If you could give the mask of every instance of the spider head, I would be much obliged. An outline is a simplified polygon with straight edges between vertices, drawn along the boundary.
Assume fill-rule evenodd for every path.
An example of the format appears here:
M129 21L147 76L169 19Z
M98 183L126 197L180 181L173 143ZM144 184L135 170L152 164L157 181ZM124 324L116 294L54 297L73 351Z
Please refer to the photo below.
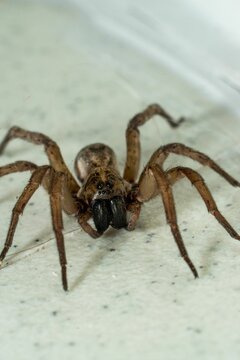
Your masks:
M85 201L91 209L94 223L97 230L102 233L111 225L113 228L119 229L127 226L127 215L125 199L126 199L126 184L119 174L118 171L112 168L106 168L98 167L91 171L80 192L79 196Z

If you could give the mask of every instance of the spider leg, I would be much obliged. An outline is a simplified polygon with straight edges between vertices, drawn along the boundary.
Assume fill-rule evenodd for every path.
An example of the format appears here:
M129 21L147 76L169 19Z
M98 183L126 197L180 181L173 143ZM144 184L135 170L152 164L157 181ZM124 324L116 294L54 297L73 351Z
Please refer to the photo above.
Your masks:
M93 238L97 238L101 236L102 234L95 230L88 222L88 221L91 217L91 215L89 211L84 211L86 212L80 213L78 215L78 221L83 230L87 233Z
M140 215L141 209L141 204L139 201L135 201L129 204L128 203L127 209L130 213L130 217L128 222L127 229L128 231L132 231L134 230L138 219Z
M12 244L14 235L19 218L20 214L22 214L26 205L36 190L37 190L41 183L46 173L49 169L51 167L47 166L41 166L36 169L33 173L28 183L15 205L12 211L12 215L9 228L3 250L2 251L0 255L0 262L3 261L8 251Z
M59 255L59 259L61 268L61 272L63 289L66 291L68 290L67 274L67 270L66 266L67 264L63 232L62 233L63 228L62 209L61 199L63 194L63 187L64 183L65 175L64 173L57 172L52 169L51 170L50 190L49 188L50 196L50 202L52 218L52 223L55 235Z
M8 132L0 144L0 154L2 154L10 140L15 139L20 139L39 145L44 145L45 151L48 157L50 163L53 168L57 171L63 172L66 176L66 180L68 185L69 190L73 193L77 193L79 186L69 170L63 159L61 152L57 144L51 139L47 136L41 133L26 130L19 127L13 126Z
M38 166L33 163L26 161L16 161L16 162L9 164L0 167L0 177L13 173L17 172L32 171L36 170Z
M0 177L13 173L18 172L31 171L31 172L35 171L38 167L37 165L31 162L27 161L16 161L16 162L9 164L0 167ZM78 208L74 198L73 197L70 190L69 190L67 182L65 180L63 188L63 202L62 200L63 210L68 214L73 214L77 213ZM42 184L45 189L45 190L49 191L49 179L48 177L44 177Z
M166 174L169 180L172 185L184 176L188 178L192 184L197 190L205 203L208 210L217 220L225 229L230 235L232 237L240 241L240 237L236 231L232 227L218 209L216 204L210 192L201 175L195 171L189 168L185 167L177 167L169 170Z
M29 181L15 205L12 211L12 215L8 232L4 247L0 255L0 262L2 262L12 244L14 235L19 219L20 214L22 214L27 204L32 196L41 184L47 189L50 195L50 201L53 227L56 239L62 274L62 282L64 290L68 289L67 281L66 264L67 264L66 259L63 235L62 231L63 227L62 214L62 199L63 195L65 174L56 171L48 165L46 166L42 166L35 168ZM34 164L26 162L16 162L14 167L10 166L11 164L4 167L0 168L0 176L2 168L4 170L2 176L8 173L16 171L33 170L33 166ZM49 181L45 181L47 177Z
M176 127L180 125L180 123L184 121L184 118L181 118L177 121L159 105L157 104L152 104L147 107L143 112L139 113L132 118L129 122L126 132L127 152L127 156L126 163L124 171L124 179L133 184L136 180L139 168L140 160L140 141L139 136L140 138L138 127L143 125L155 115L159 115L163 117L168 123L172 127Z
M155 164L150 166L144 171L146 175L148 171L148 176L151 176L155 178L157 186L161 194L165 211L167 222L169 224L172 233L181 255L189 267L193 274L196 279L198 277L198 273L190 258L189 257L180 232L177 221L176 209L175 208L174 199L172 191L171 186L164 172L159 165ZM139 188L141 188L141 179L139 183ZM149 199L145 199L146 201Z
M161 147L156 150L152 156L149 162L151 164L159 164L161 167L170 153L172 153L188 157L200 163L205 166L208 166L216 172L232 185L240 187L240 182L235 179L218 165L218 164L205 154L179 143L172 143Z

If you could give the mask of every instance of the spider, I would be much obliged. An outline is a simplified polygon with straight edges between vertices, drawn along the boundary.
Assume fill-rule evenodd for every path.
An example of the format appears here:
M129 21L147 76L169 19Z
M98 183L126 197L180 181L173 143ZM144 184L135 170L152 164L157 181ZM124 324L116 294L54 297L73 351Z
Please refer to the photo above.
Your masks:
M0 145L0 155L10 140L18 138L39 145L43 145L49 161L50 165L38 166L28 161L19 161L0 167L0 176L18 172L28 171L32 173L28 183L14 206L7 236L0 258L1 263L11 246L20 215L36 190L42 185L47 191L50 197L52 223L58 249L63 289L68 291L67 272L67 263L64 244L62 210L67 214L75 216L82 229L93 238L98 238L111 226L116 229L124 228L130 231L134 229L140 214L142 204L159 195L162 197L166 218L180 253L196 279L198 277L198 273L187 252L178 226L172 187L181 178L186 177L197 190L205 203L208 210L234 239L240 240L240 237L217 208L216 204L210 192L201 175L191 168L179 166L167 170L163 169L164 162L170 154L183 155L210 167L233 186L240 186L240 183L231 176L206 155L180 143L173 143L161 146L153 153L137 181L140 159L140 140L139 127L143 125L155 115L160 115L173 128L177 128L185 119L176 120L158 104L151 104L143 111L134 116L129 122L126 132L127 150L126 162L123 177L119 173L115 154L111 148L106 145L98 143L84 147L77 155L75 161L75 171L79 182L76 181L66 165L57 144L47 136L43 134L26 130L16 126L11 127ZM94 227L87 221L93 217Z

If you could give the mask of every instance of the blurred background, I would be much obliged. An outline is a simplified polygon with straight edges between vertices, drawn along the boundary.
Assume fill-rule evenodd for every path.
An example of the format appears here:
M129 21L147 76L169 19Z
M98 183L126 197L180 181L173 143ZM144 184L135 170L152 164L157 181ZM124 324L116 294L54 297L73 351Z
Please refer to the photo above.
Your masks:
M185 116L187 120L179 128L172 130L159 118L155 118L141 129L142 156L141 169L158 146L172 142L181 142L208 154L234 177L240 179L239 62L239 2L232 0L207 1L173 0L166 1L158 0L93 0L88 2L79 0L9 0L0 2L0 137L4 136L9 128L14 125L44 133L57 142L72 172L76 154L85 145L96 142L105 142L116 151L121 172L125 161L125 131L129 119L151 103L158 102L175 117ZM92 239L80 229L75 219L64 215L64 230L67 255L70 290L66 295L61 288L60 272L47 194L41 189L34 195L19 222L12 247L0 272L0 314L1 334L0 343L2 360L54 359L121 360L130 358L135 360L216 359L240 359L240 336L239 273L240 244L231 238L207 211L197 192L184 180L175 185L174 190L179 224L188 251L201 277L195 281L179 254L166 221L161 199L157 198L144 206L135 232L110 231L98 240ZM239 216L240 192L228 184L213 171L183 157L171 156L166 163L167 168L180 164L194 168L204 177L220 209L236 230L240 233ZM12 208L29 178L29 174L20 173L1 179L0 192L0 245L4 244ZM46 165L47 160L42 148L16 139L8 147L0 160L0 166L19 160L27 160Z
M137 49L147 56L170 67L196 83L203 82L203 77L208 85L212 87L212 81L217 86L227 85L237 90L239 86L238 66L239 62L239 43L238 4L236 0L227 1L223 0L207 2L186 0L180 1L171 0L167 2L152 0L146 4L145 0L136 1L132 0L125 0L120 3L116 1L92 1L88 5L82 1L75 0L74 3L84 10L96 25L109 36L113 37Z

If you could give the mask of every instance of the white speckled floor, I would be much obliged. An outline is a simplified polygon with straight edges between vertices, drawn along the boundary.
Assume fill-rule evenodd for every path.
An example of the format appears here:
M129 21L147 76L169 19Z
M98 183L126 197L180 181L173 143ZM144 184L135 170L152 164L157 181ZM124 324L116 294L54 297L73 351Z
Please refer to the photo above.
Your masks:
M48 197L42 189L34 196L20 221L12 248L0 272L0 347L2 360L55 359L113 360L240 359L240 244L233 240L207 212L197 193L185 180L175 186L179 224L188 250L199 271L200 278L195 280L180 256L165 220L161 200L157 199L145 205L137 228L133 233L110 231L99 240L93 240L79 228L74 219L64 216L70 292L64 293L61 287L58 257L51 227ZM141 130L144 163L160 144L177 141L206 152L235 177L240 179L240 133L238 81L234 67L239 61L234 46L225 39L227 54L211 40L218 35L217 28L208 27L209 35L202 47L205 58L200 60L194 41L194 30L186 47L180 46L190 24L178 15L178 5L170 11L173 0L162 6L163 12L144 13L144 0L140 1L138 12L134 0L113 12L107 0L102 1L102 6L98 9L99 3L93 0L90 6L76 0L79 6L73 7L56 1L51 5L37 1L9 1L0 3L0 100L0 136L3 137L9 127L15 125L45 133L58 142L68 165L72 170L75 156L81 147L93 142L107 142L117 153L121 169L125 159L125 129L129 119L151 102L158 102L176 116L186 115L188 119L178 130L172 130L160 119L155 119ZM240 233L239 217L240 191L230 186L214 172L197 164L182 158L172 157L167 166L180 163L190 165L201 172L213 193L219 207L236 229ZM1 244L4 243L12 207L28 179L27 174L17 174L0 179ZM46 161L43 149L20 141L14 141L1 158L0 166L23 158L44 165ZM193 10L197 35L201 38L201 21ZM182 15L187 16L189 9L185 0ZM179 48L175 46L178 38L175 24L179 24ZM144 42L144 33L146 37L146 50L142 46Z

